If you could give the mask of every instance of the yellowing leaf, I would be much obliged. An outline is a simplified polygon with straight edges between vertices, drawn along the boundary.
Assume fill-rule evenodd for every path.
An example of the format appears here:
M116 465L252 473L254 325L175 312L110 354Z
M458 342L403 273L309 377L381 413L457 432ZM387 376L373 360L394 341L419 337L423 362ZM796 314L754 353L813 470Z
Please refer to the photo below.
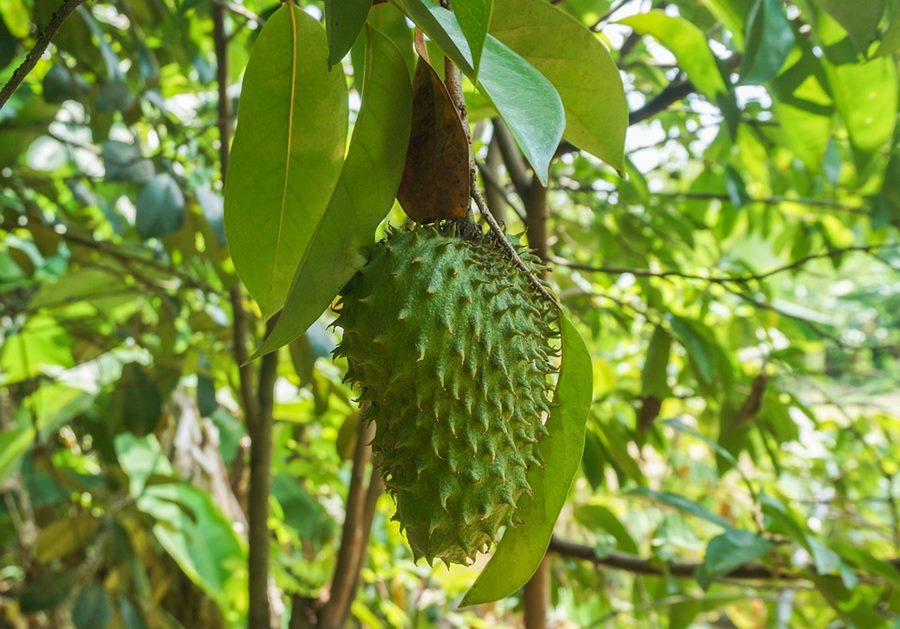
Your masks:
M45 563L53 559L64 557L77 550L85 548L90 537L100 524L98 520L86 514L79 514L71 517L54 521L40 531L36 544L36 556L39 562Z

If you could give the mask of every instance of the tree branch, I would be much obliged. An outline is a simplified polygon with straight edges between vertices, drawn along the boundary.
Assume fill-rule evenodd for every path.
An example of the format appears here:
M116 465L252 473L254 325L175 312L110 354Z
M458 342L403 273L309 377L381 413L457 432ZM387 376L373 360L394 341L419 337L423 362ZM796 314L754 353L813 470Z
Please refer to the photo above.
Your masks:
M676 102L684 98L696 90L695 86L690 81L684 80L676 80L671 83L643 106L630 113L628 122L629 126L639 123L663 111Z
M500 118L494 118L493 123L494 132L493 136L496 140L508 174L518 195L524 199L531 182L527 167L511 134Z
M52 38L67 18L77 7L86 0L66 0L53 15L44 30L40 33L34 46L27 54L22 63L18 66L0 92L0 110L25 78L32 70L48 46Z
M269 550L268 507L271 479L270 470L272 451L271 437L278 352L267 354L261 361L257 388L254 396L253 375L248 353L249 327L241 287L237 284L229 291L233 315L232 329L234 358L238 368L240 396L243 403L246 427L250 440L249 488L247 505L248 515L248 583L249 597L248 626L257 629L268 629L271 625L271 608L269 598ZM212 7L214 45L217 62L218 118L220 170L223 182L227 173L232 124L231 100L228 96L228 71L227 38L224 26L224 9L222 4L214 2ZM277 319L273 318L267 324L268 333L273 328Z
M251 439L250 450L250 473L248 503L248 539L249 599L248 626L254 629L268 629L271 625L271 610L269 598L269 535L268 521L271 478L272 432L274 397L279 352L275 351L265 355L261 360L257 396L258 413L253 424L247 426ZM277 315L267 322L267 334L271 333L277 321Z
M375 424L362 420L358 432L347 499L340 546L335 567L328 601L322 607L318 620L318 626L324 629L338 629L345 624L355 593L371 522L366 518L367 492L365 485L367 467L372 457L372 451L369 445L374 435ZM370 486L375 483L375 475Z
M900 247L900 243L886 243L882 244L857 245L830 249L823 252L806 255L792 262L761 273L736 276L708 276L669 270L665 271L655 271L644 269L598 266L576 263L557 257L551 258L552 262L560 266L586 272L594 272L612 275L618 275L629 274L641 277L653 277L666 279L675 277L685 279L702 281L714 284L743 284L762 281L780 273L800 269L810 262L817 259L830 258L850 252L860 252L871 253L879 250Z
M549 550L561 556L590 561L596 565L649 576L672 576L680 578L695 578L697 569L703 564L686 562L665 562L645 559L631 555L615 552L603 557L598 556L593 547L566 540L555 536L551 539ZM761 564L746 563L727 573L723 578L738 579L782 581L803 580L809 578L806 574L815 572L814 566L805 566L790 572L775 571ZM900 557L883 560L887 564L900 570Z

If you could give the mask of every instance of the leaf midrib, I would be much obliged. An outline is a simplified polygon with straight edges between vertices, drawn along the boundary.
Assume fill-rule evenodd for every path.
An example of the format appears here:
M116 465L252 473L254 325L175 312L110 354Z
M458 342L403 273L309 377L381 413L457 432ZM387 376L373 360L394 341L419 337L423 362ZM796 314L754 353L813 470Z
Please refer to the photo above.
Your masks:
M275 282L283 230L292 151L293 131L294 105L296 94L297 48L297 29L296 18L293 5L289 2L287 6L289 13L291 25L291 59L290 86L288 106L287 142L285 160L285 171L279 209L278 228L277 226L273 263L269 273L268 287L266 301L266 310L271 305Z

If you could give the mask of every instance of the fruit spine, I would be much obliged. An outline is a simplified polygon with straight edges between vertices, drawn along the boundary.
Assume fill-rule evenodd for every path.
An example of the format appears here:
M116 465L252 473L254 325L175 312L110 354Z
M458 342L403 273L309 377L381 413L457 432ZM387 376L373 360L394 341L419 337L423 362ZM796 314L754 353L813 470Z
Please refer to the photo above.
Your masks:
M490 545L501 526L517 524L516 509L522 497L532 493L525 475L532 465L541 465L539 439L547 432L541 420L549 410L557 317L554 307L541 296L525 273L515 266L486 235L462 240L452 225L396 230L376 245L368 263L342 291L338 325L344 329L343 340L334 354L348 358L347 379L358 385L365 419L377 423L373 447L378 456L385 486L396 502L398 520L416 557L464 564ZM520 255L536 272L540 268L535 258L523 250Z

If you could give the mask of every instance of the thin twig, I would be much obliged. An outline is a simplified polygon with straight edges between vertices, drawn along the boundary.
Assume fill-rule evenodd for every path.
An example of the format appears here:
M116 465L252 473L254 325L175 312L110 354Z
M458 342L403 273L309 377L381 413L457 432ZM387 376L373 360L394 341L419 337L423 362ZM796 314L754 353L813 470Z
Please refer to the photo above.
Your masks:
M86 0L66 0L53 15L44 30L40 33L34 46L27 54L22 63L18 66L0 92L0 110L4 106L14 92L26 77L33 69L54 36L66 19L77 7Z
M221 0L213 0L213 4L222 7L228 11L260 26L264 25L265 19L250 10L244 6L238 3Z
M319 626L325 629L337 629L345 624L355 594L359 570L362 564L362 558L368 539L368 528L366 518L367 489L365 484L367 467L372 457L370 442L374 435L375 424L362 420L357 435L357 443L355 448L341 537L341 542L334 571L328 600L323 606L319 615Z
M470 193L479 211L509 259L526 274L531 282L539 293L557 308L561 307L558 301L544 286L524 262L506 236L490 210L477 184L477 175L478 169L470 148L469 153L470 185ZM469 125L460 78L459 71L449 58L445 58L445 81L450 96L456 107L467 135L469 137ZM447 0L442 0L442 6L449 7ZM471 138L469 142L471 148Z
M553 263L575 270L613 275L620 275L629 274L640 277L652 277L666 279L675 277L684 279L701 281L713 284L743 284L767 279L774 275L793 270L802 269L808 262L818 259L831 258L849 252L864 252L869 253L880 250L900 247L900 243L886 243L880 244L857 245L830 249L823 252L807 255L785 265L757 274L750 274L738 276L708 276L671 270L663 271L654 271L647 269L595 266L577 263L556 257L551 259Z
M557 299L548 291L540 281L525 264L505 235L494 217L489 210L483 197L479 189L473 183L471 194L481 214L490 227L492 232L497 236L497 240L513 263L527 274L533 285L542 296L553 304L556 308L562 308Z

